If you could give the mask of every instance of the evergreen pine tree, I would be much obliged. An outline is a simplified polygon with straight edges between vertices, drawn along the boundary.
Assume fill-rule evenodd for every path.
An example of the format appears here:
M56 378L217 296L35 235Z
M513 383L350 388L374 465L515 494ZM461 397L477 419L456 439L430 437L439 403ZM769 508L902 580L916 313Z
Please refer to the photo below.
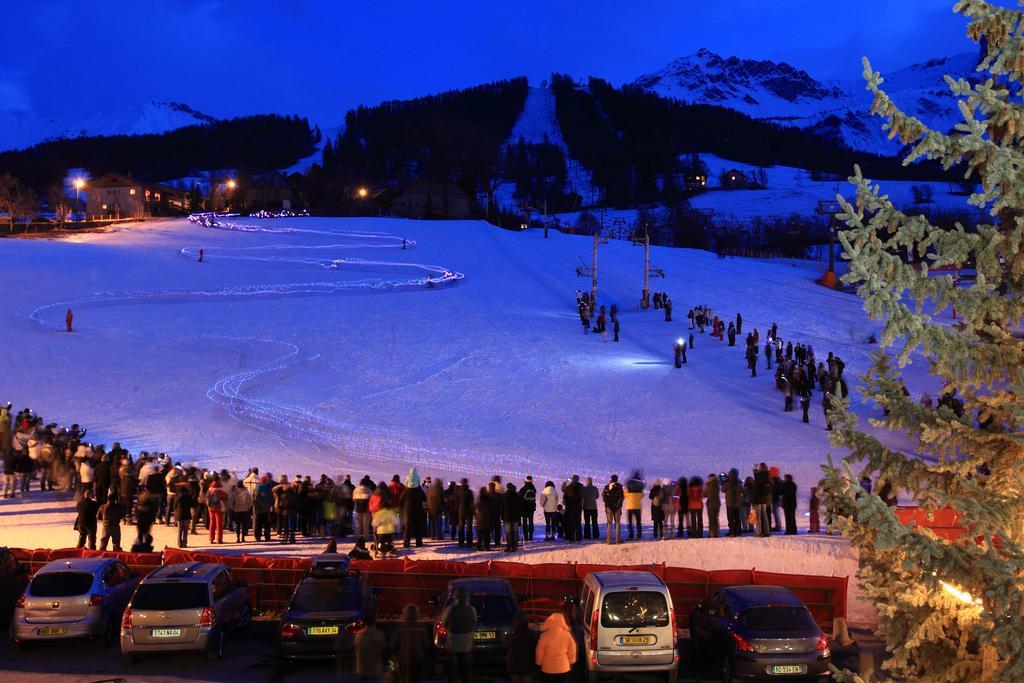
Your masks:
M856 286L871 317L884 320L882 345L864 379L864 396L889 413L870 421L876 430L863 431L844 400L834 407L833 443L849 450L847 457L826 466L826 503L838 515L838 526L860 552L859 576L865 596L876 605L882 621L878 630L889 653L883 666L891 679L910 681L1024 681L1024 504L1024 465L1020 427L1024 414L1024 343L1019 336L1024 304L1024 113L1018 85L1024 75L1024 14L976 0L959 0L953 9L969 19L968 37L985 45L979 70L991 73L980 83L946 77L964 120L949 134L933 130L898 107L882 89L883 79L864 59L864 75L874 98L872 112L884 118L889 135L910 147L905 164L921 158L937 159L948 169L959 168L982 184L968 202L991 211L992 223L942 230L921 216L902 213L857 168L852 179L858 192L853 206L839 197L849 229L840 235L851 270L844 280ZM967 532L955 540L942 539L926 529L905 527L876 492L888 482L925 510L954 509ZM904 396L899 369L922 358L941 383L946 398L933 408ZM968 286L929 270L974 264L977 280ZM864 495L857 482L863 472L875 476L875 495ZM916 269L902 258L910 249L922 263ZM905 434L902 440L883 438L884 430Z

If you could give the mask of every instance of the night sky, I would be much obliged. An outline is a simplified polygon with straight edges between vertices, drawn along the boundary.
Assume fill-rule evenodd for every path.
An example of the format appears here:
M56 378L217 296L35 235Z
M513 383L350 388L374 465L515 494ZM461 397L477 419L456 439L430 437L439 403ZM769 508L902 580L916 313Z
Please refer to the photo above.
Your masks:
M217 117L262 112L299 113L324 126L337 125L351 106L419 95L525 73L536 83L555 71L605 77L618 85L705 46L721 54L788 61L820 78L858 78L863 53L881 70L975 49L964 36L965 21L951 12L953 0L758 0L594 1L529 0L314 2L301 0L102 2L86 0L7 0L0 9L6 27L0 52L0 110L28 111L43 116L73 117L138 105L150 100L177 100Z

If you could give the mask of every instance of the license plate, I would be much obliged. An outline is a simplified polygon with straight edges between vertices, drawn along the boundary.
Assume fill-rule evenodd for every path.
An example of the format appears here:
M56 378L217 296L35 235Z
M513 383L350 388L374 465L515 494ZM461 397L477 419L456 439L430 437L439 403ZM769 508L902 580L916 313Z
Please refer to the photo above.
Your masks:
M169 628L165 629L151 629L151 636L155 638L171 638L180 637L182 633L182 629L172 629Z
M309 627L307 630L307 634L311 636L335 636L339 634L339 627L335 625L336 626L321 626Z
M65 635L67 632L67 627L45 627L37 629L37 634L43 636L50 636Z
M474 640L492 640L496 638L496 631L477 631L479 632L474 632L473 636Z
M769 667L769 674L805 674L807 669L806 665L773 665Z
M653 645L655 642L655 637L652 635L621 635L616 637L616 644L620 646L644 646Z

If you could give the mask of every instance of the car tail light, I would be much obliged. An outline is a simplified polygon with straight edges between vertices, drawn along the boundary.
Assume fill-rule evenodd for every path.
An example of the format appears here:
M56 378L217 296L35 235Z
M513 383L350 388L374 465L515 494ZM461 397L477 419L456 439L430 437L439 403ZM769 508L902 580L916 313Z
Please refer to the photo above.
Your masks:
M300 630L299 626L293 623L283 623L280 628L280 636L283 638L293 638L297 636Z
M816 651L821 652L821 657L826 657L830 656L829 642L825 635L821 635L818 640L815 647Z
M17 598L16 605L17 608L25 608L26 602L26 598L24 592Z
M105 596L98 594L91 594L89 601L89 607L101 605Z
M213 607L204 607L202 611L199 626L202 627L208 627L213 625L215 620L215 613Z
M435 622L435 635L437 639L443 639L447 637L447 630L445 625L441 621Z
M671 612L671 623L673 642L678 638L677 620L674 608Z
M122 618L121 627L124 629L129 629L133 627L132 620L132 611L131 607L125 608Z
M732 632L731 635L734 640L736 646L736 650L742 652L755 652L754 648L749 641L742 636Z
M347 625L346 625L345 629L353 633L359 633L366 629L365 623L361 620L357 620Z
M590 644L590 648L592 651L596 651L598 647L598 624L599 610L595 609L592 614L591 623Z

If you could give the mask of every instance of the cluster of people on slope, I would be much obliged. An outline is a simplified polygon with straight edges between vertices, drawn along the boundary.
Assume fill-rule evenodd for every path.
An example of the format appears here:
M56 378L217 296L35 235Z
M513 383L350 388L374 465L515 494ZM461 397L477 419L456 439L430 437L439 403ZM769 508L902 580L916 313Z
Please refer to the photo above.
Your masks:
M576 289L576 301L578 313L586 335L592 332L602 335L603 342L609 341L609 334L608 325L610 320L613 337L612 341L619 342L620 324L617 306L613 303L608 311L604 305L599 307L593 328L589 324L594 317L596 302L589 292L582 293Z
M365 621L365 628L356 635L354 643L355 664L354 672L360 681L381 681L386 669L393 669L394 680L404 683L419 683L426 665L437 655L422 626L418 608L411 603L404 608L401 623L388 639L378 627L372 614ZM577 658L578 647L562 612L550 613L536 632L531 626L526 613L520 611L506 640L506 671L513 683L532 683L538 670L543 681L566 682ZM468 591L463 587L456 593L455 603L445 614L443 624L447 633L446 649L448 681L468 683L474 680L473 669L474 632L478 624L477 612L471 603ZM349 674L346 664L338 659L339 678Z
M822 393L822 406L827 430L831 430L832 426L828 414L832 407L832 401L836 395L842 398L848 397L848 388L843 373L846 365L841 358L829 351L827 360L817 363L813 346L783 340L778 334L777 324L773 322L767 333L763 349L766 365L770 371L774 359L776 388L784 397L783 412L794 411L794 398L798 399L804 423L809 423L809 411L814 388L819 388ZM752 377L756 376L759 356L760 332L756 329L747 335L745 358Z

